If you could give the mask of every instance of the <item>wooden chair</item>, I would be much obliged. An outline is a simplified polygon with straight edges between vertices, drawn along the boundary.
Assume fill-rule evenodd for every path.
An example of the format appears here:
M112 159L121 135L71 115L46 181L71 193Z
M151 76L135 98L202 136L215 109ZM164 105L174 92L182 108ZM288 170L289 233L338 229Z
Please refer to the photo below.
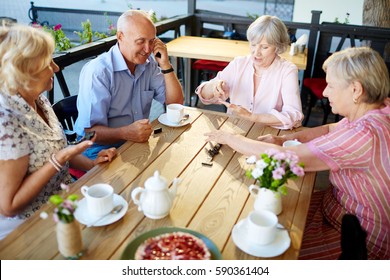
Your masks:
M199 59L194 62L192 66L192 69L196 70L198 74L196 75L195 84L198 85L202 82L204 81L208 81L212 79L216 76L218 72L223 70L228 64L228 62L220 61L209 60ZM199 101L198 95L195 95L195 102L194 106L196 107L198 105L198 101Z
M78 116L78 112L76 102L77 104L77 94L72 96L66 97L58 102L54 103L52 107L59 120L63 127L65 134L67 138L68 144L76 140L77 136L76 132L74 130L74 124ZM69 168L69 172L74 179L78 179L85 174L86 171Z
M72 96L66 97L58 102L54 103L52 107L59 120L62 125L66 135L68 142L69 143L75 140L77 136L75 131L73 130L75 122L78 116L77 105L76 107L77 99L77 94Z
M341 232L341 248L342 252L338 260L367 260L367 254L366 239L367 233L362 229L359 221L355 215L345 214L342 219Z

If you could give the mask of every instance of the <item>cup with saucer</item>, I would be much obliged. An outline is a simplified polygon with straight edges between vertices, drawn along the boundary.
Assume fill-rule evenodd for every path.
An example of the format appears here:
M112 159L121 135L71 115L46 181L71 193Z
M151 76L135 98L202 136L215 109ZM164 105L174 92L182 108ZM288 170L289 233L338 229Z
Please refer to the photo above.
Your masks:
M126 200L121 196L114 193L112 186L105 184L96 184L89 187L85 186L81 187L81 191L85 198L79 201L78 206L74 214L76 219L82 224L89 225L93 224L93 226L102 226L110 224L117 221L121 218L126 214L128 208L128 204ZM122 205L121 210L117 212L111 213L114 208L118 206L118 205Z
M253 211L248 215L248 217L242 220L235 225L232 232L232 238L237 247L246 253L258 257L274 257L279 255L286 251L289 248L291 241L287 230L279 229L281 226L278 222L277 216L272 212L265 210Z

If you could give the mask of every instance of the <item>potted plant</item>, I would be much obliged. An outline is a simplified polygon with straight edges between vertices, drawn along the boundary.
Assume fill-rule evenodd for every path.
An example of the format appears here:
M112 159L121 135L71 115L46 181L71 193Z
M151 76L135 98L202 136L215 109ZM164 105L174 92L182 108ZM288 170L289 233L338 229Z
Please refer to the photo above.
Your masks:
M83 249L81 232L79 223L75 220L74 213L77 207L77 198L78 198L76 194L69 194L66 198L61 195L57 194L53 195L49 198L49 202L55 206L53 213L53 218L56 223L56 229L58 248L60 252L65 258L72 259L78 259L82 254L82 249ZM69 186L61 183L61 187L65 192L65 193L69 192ZM40 213L41 218L46 219L49 215L45 212Z
M254 204L255 210L266 209L271 211L278 215L282 210L281 195L287 195L287 186L286 186L288 179L293 179L299 177L304 176L304 164L299 162L298 156L294 153L289 151L281 152L275 149L270 149L260 155L260 157L252 156L247 159L247 163L251 166L246 171L246 177L255 179L255 184L252 184L249 188L250 193L256 197L255 206Z

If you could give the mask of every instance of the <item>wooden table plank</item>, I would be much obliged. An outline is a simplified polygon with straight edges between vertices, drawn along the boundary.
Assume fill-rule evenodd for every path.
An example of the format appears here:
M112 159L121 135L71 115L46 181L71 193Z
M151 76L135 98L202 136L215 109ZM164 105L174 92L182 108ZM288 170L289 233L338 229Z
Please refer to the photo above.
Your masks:
M151 124L164 128L162 133L151 137L147 143L136 143L128 142L123 145L114 161L94 168L72 186L73 192L80 194L79 188L83 185L89 185L100 182L112 184L116 192L129 202L129 207L125 216L117 222L106 226L88 228L82 225L82 232L85 250L83 259L119 259L126 247L133 239L149 230L167 226L186 227L204 234L216 243L226 259L256 259L236 248L230 236L233 226L253 209L253 197L249 195L248 187L252 182L244 176L246 165L244 156L236 153L227 146L223 146L219 154L214 159L212 167L205 167L201 164L206 158L205 148L208 145L203 134L220 128L242 134L254 139L258 136L270 133L277 134L279 130L242 120L222 113L186 108L192 119L192 124L183 127L173 128L162 125L156 120ZM52 219L42 220L36 214L0 242L0 259L63 259L57 248L55 225ZM299 253L305 221L314 182L315 172L288 184L289 194L282 198L283 211L278 220L291 231L292 244L286 253L276 258L287 259L296 259ZM169 216L159 220L146 219L130 199L132 190L138 186L143 186L145 180L151 176L158 169L170 184L176 176L182 180ZM53 206L45 205L43 209L52 211Z

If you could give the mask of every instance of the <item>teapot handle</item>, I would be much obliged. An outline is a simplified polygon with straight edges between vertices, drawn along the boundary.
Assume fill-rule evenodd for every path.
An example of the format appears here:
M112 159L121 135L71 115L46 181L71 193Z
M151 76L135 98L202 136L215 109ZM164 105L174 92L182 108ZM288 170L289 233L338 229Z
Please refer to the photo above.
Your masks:
M131 197L133 201L137 206L138 204L138 211L142 211L141 202L139 198L136 197L141 194L141 193L145 191L143 188L139 187L135 188L131 193Z
M253 185L253 184L249 186L249 190L250 194L254 195L256 198L259 193L260 189L257 185Z

